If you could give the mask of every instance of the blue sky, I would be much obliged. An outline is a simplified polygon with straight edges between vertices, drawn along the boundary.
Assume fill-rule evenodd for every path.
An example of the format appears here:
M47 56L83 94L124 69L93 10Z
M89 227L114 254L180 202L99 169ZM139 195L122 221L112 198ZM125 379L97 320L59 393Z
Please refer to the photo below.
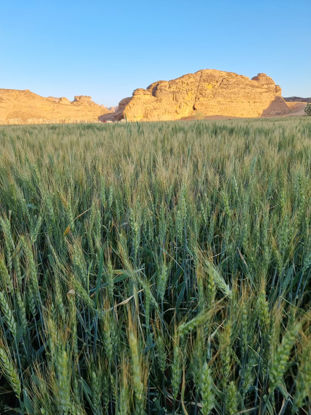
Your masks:
M258 1L234 0L194 1L176 0L140 1L54 0L0 0L0 88L29 89L44 96L65 96L72 99L74 95L91 95L96 102L109 106L117 104L120 99L131 95L135 88L148 86L151 82L162 79L168 80L201 69L209 68L235 72L251 77L260 72L268 73L282 88L284 96L292 95L311 96L311 0L264 0Z

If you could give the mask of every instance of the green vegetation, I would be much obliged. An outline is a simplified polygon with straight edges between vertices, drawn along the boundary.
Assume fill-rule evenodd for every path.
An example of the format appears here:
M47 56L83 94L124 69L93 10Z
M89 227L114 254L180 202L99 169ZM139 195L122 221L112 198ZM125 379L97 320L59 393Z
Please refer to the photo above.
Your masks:
M268 414L311 413L311 180L311 120L306 117L298 119L212 122L192 122L98 125L1 127L0 133L0 413L37 415L132 414Z
M307 115L310 116L311 116L311 103L308 103L305 108L305 110L304 110Z

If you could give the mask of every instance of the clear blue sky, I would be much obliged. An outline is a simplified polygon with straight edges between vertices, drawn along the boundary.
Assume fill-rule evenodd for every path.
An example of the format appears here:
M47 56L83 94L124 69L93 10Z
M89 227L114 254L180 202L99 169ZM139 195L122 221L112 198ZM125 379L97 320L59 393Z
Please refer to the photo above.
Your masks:
M0 0L0 88L29 89L44 96L66 96L71 99L78 94L91 95L96 102L109 106L117 104L123 97L130 96L135 88L148 86L151 82L162 79L171 79L187 73L207 68L231 71L251 77L260 72L265 72L281 85L284 95L311 96L311 0L210 0L109 1L85 0Z

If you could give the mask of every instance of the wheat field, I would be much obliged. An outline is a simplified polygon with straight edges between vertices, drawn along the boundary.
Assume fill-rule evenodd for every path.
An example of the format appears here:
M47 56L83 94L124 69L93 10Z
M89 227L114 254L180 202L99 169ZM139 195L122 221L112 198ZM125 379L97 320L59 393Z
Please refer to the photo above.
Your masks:
M305 117L277 120L207 121L95 125L0 126L0 414L36 415L217 414L311 414L311 120Z

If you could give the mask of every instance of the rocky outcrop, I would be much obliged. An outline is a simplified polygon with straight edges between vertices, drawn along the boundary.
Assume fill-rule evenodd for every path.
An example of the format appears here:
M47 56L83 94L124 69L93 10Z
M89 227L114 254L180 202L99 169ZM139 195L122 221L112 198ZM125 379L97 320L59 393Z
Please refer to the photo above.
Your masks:
M91 96L86 96L83 95L79 96L75 96L73 101L71 102L74 104L85 104L96 105L92 100Z
M234 73L207 69L169 81L160 81L152 83L147 89L136 89L131 97L121 101L114 115L110 114L108 118L117 120L123 118L129 121L142 121L175 120L187 118L222 116L231 117L256 117L286 114L290 110L281 95L281 88L268 76L262 73L251 79Z
M58 123L122 121L120 120L137 121L154 121L203 118L214 117L239 117L246 118L283 115L302 110L302 106L292 102L286 103L281 94L281 88L267 75L260 73L251 79L247 77L230 72L205 69L192 74L185 75L170 81L158 81L153 83L146 89L139 88L134 91L132 97L124 98L115 109L108 109L93 102L90 96L75 96L71 103L66 97L51 97L45 98L26 90L0 89L0 124ZM287 100L294 101L294 97Z
M98 122L100 117L104 114L109 113L108 109L93 102L89 96L76 96L71 103L65 96L60 98L52 97L44 98L28 90L0 89L0 124L25 124L48 123L64 123L87 122Z

